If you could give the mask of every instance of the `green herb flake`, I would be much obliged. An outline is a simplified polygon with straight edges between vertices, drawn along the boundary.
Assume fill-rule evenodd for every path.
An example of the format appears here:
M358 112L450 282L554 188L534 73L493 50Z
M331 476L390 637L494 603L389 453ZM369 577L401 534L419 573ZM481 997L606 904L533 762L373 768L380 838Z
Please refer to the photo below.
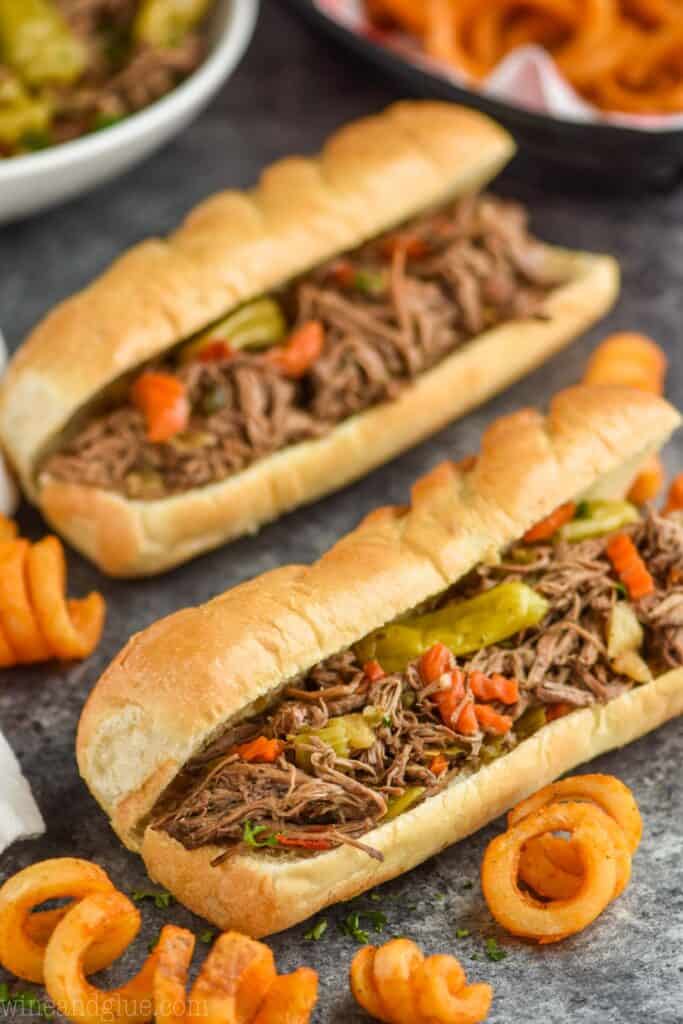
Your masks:
M369 933L365 930L361 928L361 912L357 911L349 914L339 925L341 933L352 938L361 945L366 945L369 941Z
M474 883L471 881L465 881L463 884L463 889L467 890L471 890L473 887Z
M147 945L148 952L152 953L156 948L159 942L161 934L161 929L152 941Z
M378 910L365 909L352 912L340 923L339 927L342 934L349 936L361 944L367 944L369 940L369 933L367 925L369 925L375 933L382 933L386 927L387 921L386 915Z
M587 501L582 501L578 503L574 516L575 519L584 519L590 517L590 507Z
M505 959L508 955L506 951L501 948L495 938L490 938L486 940L486 955L489 960L496 962Z
M456 938L460 939L467 938L470 934L470 930L465 928L457 928L456 931Z
M388 716L383 716L381 724L384 726L390 728L392 724L391 718Z
M369 899L373 902L381 902L383 898L381 894L379 893L374 892L369 895Z
M328 926L328 920L323 918L317 921L313 927L304 935L305 940L310 941L319 941L323 936L327 930Z
M271 834L261 838L257 838L267 831L266 825L254 825L248 820L244 822L242 840L247 845L254 848L273 847L278 846L278 841L275 835Z
M473 961L479 961L482 959L481 955L475 953L471 955L470 959Z
M446 894L442 893L438 893L435 897L434 896L435 902L441 903L445 902L446 898Z
M615 589L618 596L625 599L628 598L628 592L626 586L620 582L616 582Z
M386 278L382 272L368 269L361 269L356 272L353 283L354 288L364 294L372 296L378 296L385 293L387 285Z
M206 929L199 934L199 941L209 946L212 943L216 933L213 929Z
M148 900L153 900L154 904L157 909L167 909L176 901L170 892L160 890L156 891L152 890L132 890L131 897L134 902L140 902Z

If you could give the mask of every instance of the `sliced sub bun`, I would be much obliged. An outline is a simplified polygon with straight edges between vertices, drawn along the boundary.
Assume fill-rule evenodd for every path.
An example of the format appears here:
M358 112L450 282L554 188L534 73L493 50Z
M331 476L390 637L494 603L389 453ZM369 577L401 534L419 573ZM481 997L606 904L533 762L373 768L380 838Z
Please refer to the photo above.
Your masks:
M408 101L340 129L316 158L288 158L268 168L253 191L220 193L201 204L169 238L144 241L125 254L87 288L61 304L38 325L13 360L0 390L0 436L27 493L57 530L108 573L122 577L157 573L244 533L252 532L288 510L339 488L417 442L531 370L588 327L612 305L618 289L618 269L612 258L545 247L547 263L567 281L550 292L544 319L513 319L467 342L401 392L399 397L346 419L320 439L291 445L218 482L161 498L135 501L116 491L53 478L41 470L47 458L84 422L109 388L244 303L280 287L324 261L449 200L475 191L496 174L514 151L513 141L501 127L477 112L444 103Z
M286 566L243 584L201 606L176 612L132 638L97 683L84 709L78 730L77 755L81 774L125 844L141 853L151 875L190 908L223 928L236 927L258 936L286 928L332 902L347 899L404 871L487 823L521 798L572 767L631 741L683 711L683 667L669 672L602 705L596 704L550 723L508 753L468 777L457 777L440 793L362 837L385 857L381 863L356 849L342 847L310 857L274 857L240 847L218 865L210 864L222 850L213 845L190 851L150 822L151 811L186 763L227 728L273 702L289 680L446 589L483 561L491 560L562 503L585 498L623 497L644 459L661 446L681 421L677 412L663 400L641 392L577 387L557 394L546 417L530 408L495 421L485 433L475 464L443 463L414 485L411 506L379 508L312 566Z

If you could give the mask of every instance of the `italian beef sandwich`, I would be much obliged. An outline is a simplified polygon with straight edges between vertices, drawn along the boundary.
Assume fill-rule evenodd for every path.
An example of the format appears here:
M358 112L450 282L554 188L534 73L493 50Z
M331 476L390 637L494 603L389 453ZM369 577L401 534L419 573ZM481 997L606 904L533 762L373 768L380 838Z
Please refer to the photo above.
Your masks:
M141 853L151 876L190 908L219 926L264 935L290 926L335 901L345 900L397 875L475 830L562 773L610 749L626 744L683 711L683 519L636 508L623 498L643 462L666 440L681 418L668 403L644 392L579 387L559 393L546 416L528 409L498 420L485 433L480 455L456 464L446 461L416 483L410 506L379 508L312 566L286 566L251 580L199 607L179 611L134 636L100 679L85 706L78 730L77 755L81 773L125 844Z
M85 290L67 300L38 325L13 361L0 389L0 437L28 494L56 529L108 573L123 576L154 574L259 526L288 510L336 489L397 454L536 366L607 311L619 287L613 259L551 248L530 235L522 207L479 191L513 154L513 142L505 131L480 113L443 103L406 102L344 128L330 139L318 158L288 158L267 169L255 190L219 194L202 203L167 240L149 240L133 248Z

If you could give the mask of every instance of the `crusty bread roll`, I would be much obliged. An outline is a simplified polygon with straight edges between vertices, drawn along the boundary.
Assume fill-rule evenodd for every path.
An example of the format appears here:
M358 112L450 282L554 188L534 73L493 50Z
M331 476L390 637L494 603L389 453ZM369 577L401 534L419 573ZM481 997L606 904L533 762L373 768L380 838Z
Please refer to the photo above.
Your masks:
M133 638L99 680L84 709L78 730L77 753L80 772L125 844L141 852L150 874L193 910L219 925L262 935L285 928L334 901L347 899L409 868L488 822L517 800L577 764L640 736L683 710L683 669L677 669L602 706L592 706L550 723L509 753L465 779L456 778L444 791L363 837L385 856L381 864L349 846L307 858L277 858L239 851L212 868L216 846L191 851L147 823L154 804L186 763L232 723L249 716L275 698L287 681L448 587L483 560L490 559L563 502L581 497L623 497L643 460L666 440L681 419L667 402L641 392L577 387L558 394L546 417L528 409L496 421L484 435L481 454L472 467L443 463L414 485L411 507L379 509L312 566L286 566L243 584L200 607L176 612Z
M229 539L254 530L280 514L346 484L416 442L530 370L592 323L611 306L618 288L618 271L613 259L547 248L548 263L566 274L568 283L550 293L546 319L510 321L463 345L398 397L344 421L323 439L295 444L220 482L158 500L130 500L115 492L49 479L39 473L44 461L107 386L247 301L280 286L318 264L450 198L476 190L497 172L514 151L513 141L503 129L477 112L437 102L402 102L379 115L348 125L333 136L316 159L289 158L269 168L254 191L220 193L200 205L168 240L149 240L133 248L89 287L61 304L36 328L13 361L0 390L0 434L28 496L39 505L52 525L109 574L123 576L146 575L166 569Z

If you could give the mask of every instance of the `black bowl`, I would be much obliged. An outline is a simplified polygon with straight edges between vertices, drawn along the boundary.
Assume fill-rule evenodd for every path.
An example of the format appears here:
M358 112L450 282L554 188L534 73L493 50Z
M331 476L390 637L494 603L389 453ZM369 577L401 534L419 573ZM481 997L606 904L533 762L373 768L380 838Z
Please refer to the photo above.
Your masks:
M415 66L390 49L352 32L320 11L311 0L289 0L292 6L311 22L347 48L397 79L414 95L441 98L474 107L490 115L510 130L522 147L561 170L583 171L590 175L609 179L619 187L673 187L683 176L683 129L668 130L655 133L616 125L578 123L531 111L456 85L444 77Z

